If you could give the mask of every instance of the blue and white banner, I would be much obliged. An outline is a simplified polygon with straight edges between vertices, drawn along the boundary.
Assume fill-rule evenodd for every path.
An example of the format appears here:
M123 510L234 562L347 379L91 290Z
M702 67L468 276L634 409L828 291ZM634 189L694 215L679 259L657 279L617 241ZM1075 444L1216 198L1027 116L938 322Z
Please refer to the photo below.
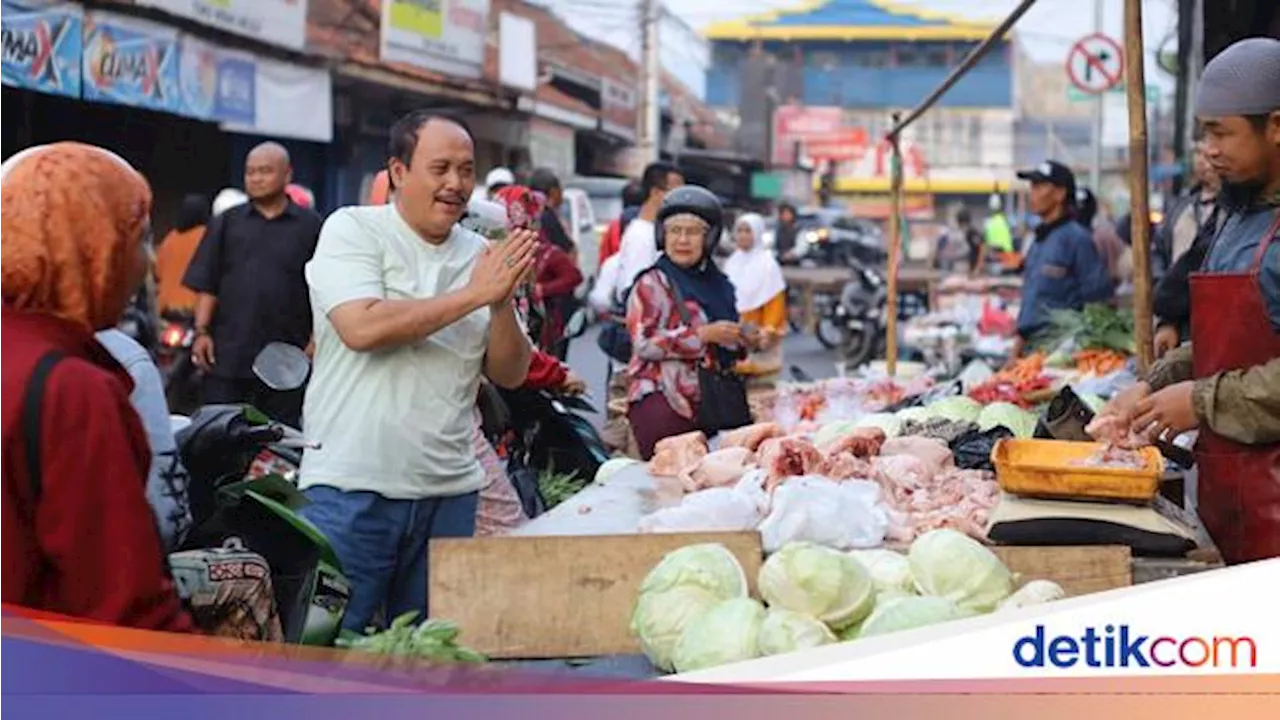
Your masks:
M82 10L80 6L61 2L45 2L41 0L4 0L2 7L3 67L3 84L51 94L79 97L81 93L81 58Z
M183 35L180 41L179 74L184 114L198 119L235 123L252 124L256 121L256 59L252 54L223 49L188 35Z
M1277 620L1275 588L1280 587L1280 559L1273 559L1073 598L712 669L673 677L674 681L718 683L798 683L815 682L1087 678L1280 673L1280 624Z
M184 114L184 103L180 87L178 67L178 32L173 28L107 12L91 11L85 14L83 61L83 96L85 100L118 104L180 114Z

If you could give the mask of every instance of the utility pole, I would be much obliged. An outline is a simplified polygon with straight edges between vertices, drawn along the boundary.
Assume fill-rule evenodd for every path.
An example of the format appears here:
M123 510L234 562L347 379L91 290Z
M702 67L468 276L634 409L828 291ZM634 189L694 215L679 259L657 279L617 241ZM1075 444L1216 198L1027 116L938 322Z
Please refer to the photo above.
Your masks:
M1104 118L1104 107L1106 92L1098 93L1094 102L1094 111L1092 141L1092 165L1090 187L1097 197L1101 200L1102 196L1101 182L1102 178ZM1105 0L1095 0L1094 7L1095 32L1103 34L1104 28L1103 16L1104 12ZM1126 62L1134 61L1141 62L1143 58L1125 58Z
M641 96L637 147L646 164L660 160L660 87L659 36L658 29L662 10L658 0L640 0L639 9L641 18L642 35L641 39L642 55L640 66Z

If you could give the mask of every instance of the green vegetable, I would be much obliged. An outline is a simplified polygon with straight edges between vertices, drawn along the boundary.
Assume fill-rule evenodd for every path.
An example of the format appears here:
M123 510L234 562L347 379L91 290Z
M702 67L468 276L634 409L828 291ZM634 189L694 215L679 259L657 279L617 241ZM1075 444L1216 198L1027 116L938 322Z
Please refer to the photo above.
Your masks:
M589 482L585 479L579 478L576 471L571 473L557 473L552 470L547 470L539 474L538 485L542 496L548 509L557 506L582 490Z
M639 461L629 458L613 458L604 462L599 468L596 473L595 482L605 482L619 471L633 465L638 465Z
M1074 339L1078 348L1082 350L1097 349L1107 349L1132 355L1136 349L1134 338L1134 324L1132 312L1119 312L1103 303L1086 305L1082 311L1056 310L1050 312L1049 327L1034 339L1039 348L1054 348L1064 340L1070 338Z
M869 571L850 555L808 542L794 542L786 545L768 558L761 569L758 583L761 595L770 606L813 615L836 630L858 622L869 614L874 604L874 585Z
M734 555L723 545L716 543L704 543L682 547L667 554L645 577L640 588L641 594L664 591L678 586L693 585L704 588L721 600L748 596L748 586L746 574Z
M916 590L908 559L905 555L891 550L881 549L851 550L850 555L868 569L877 593L877 598L886 593L914 594Z
M1038 414L1023 409L1011 403L1003 402L996 402L985 406L979 416L977 422L981 431L986 432L997 426L1002 426L1013 432L1017 438L1033 438L1039 418Z
M926 408L929 418L940 418L960 422L976 422L983 407L982 404L965 395L954 395L933 402Z
M962 610L980 613L992 612L996 606L1014 592L1014 579L1010 572L990 549L964 534L950 529L939 529L923 534L912 543L908 555L913 577L921 594L950 599Z
M813 616L779 608L771 608L767 612L760 628L758 641L760 654L764 656L778 655L837 642L837 637L827 626Z
M936 624L962 618L966 615L951 600L940 597L916 596L900 598L892 602L878 606L871 616L862 624L859 637L869 637Z
M868 428L872 427L881 429L885 434L887 438L897 437L900 433L902 422L895 413L871 413L863 416L856 421L856 427L863 428Z
M752 659L759 656L759 634L765 615L765 608L758 602L748 598L736 598L722 602L691 620L683 630L673 652L674 667L679 672L689 672Z
M370 627L363 636L349 631L343 631L335 642L336 646L375 654L418 657L441 663L482 663L487 661L485 656L473 650L457 644L459 630L456 624L445 620L429 619L415 626L413 622L418 616L418 611L411 611L396 617L385 631Z
M723 602L724 598L704 587L694 584L673 586L665 590L641 593L631 618L630 630L639 641L643 652L656 668L668 672L674 669L673 652L686 627L695 619Z

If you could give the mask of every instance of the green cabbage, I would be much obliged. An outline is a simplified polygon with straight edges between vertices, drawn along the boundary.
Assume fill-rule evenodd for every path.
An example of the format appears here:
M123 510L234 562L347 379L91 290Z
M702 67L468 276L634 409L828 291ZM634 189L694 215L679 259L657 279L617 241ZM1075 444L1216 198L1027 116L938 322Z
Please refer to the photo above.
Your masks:
M1009 610L1052 602L1065 598L1066 594L1062 587L1056 583L1046 580L1031 580L999 604L999 610Z
M748 586L746 574L734 556L725 546L715 543L705 543L683 547L667 554L646 576L640 585L640 593L660 592L677 586L694 585L709 590L719 601L748 596Z
M924 407L909 407L896 412L895 416L902 424L909 421L916 422L923 422L931 417L930 411Z
M891 602L878 604L874 612L861 626L859 637L869 637L941 623L961 618L966 615L949 599L940 597L913 596L898 598Z
M896 415L892 413L872 413L861 417L856 422L856 426L862 428L872 427L881 429L887 437L891 438L899 435L901 430L902 420Z
M1013 593L1015 580L1010 572L990 549L964 534L951 529L939 529L926 533L915 540L909 550L908 557L912 573L921 594L949 599L962 610L983 613L992 612L1000 602Z
M870 549L866 550L852 550L849 554L861 563L869 572L878 595L888 593L915 594L915 583L912 577L909 561L905 555L891 550L881 549Z
M836 635L824 624L813 616L780 608L771 608L767 612L760 628L758 641L760 654L766 656L782 654L832 643L837 641Z
M959 422L976 422L983 406L975 400L963 395L955 395L938 400L927 406L927 417L936 417Z
M997 426L1002 426L1013 432L1016 437L1026 439L1034 436L1039 417L1036 413L1025 410L1011 403L1005 402L994 402L983 408L977 420L980 429L983 433Z
M844 553L808 542L795 542L785 545L767 559L761 569L758 583L761 595L769 605L811 615L836 629L856 623L868 615L874 604L874 586L869 572L854 558Z
M674 668L673 653L683 631L695 619L720 604L724 599L705 588L694 585L683 585L656 592L644 593L638 598L630 624L631 633L639 640L643 652L653 665L661 670L669 672Z
M766 610L759 602L744 597L722 602L693 618L685 627L676 643L672 658L677 672L690 672L759 657L759 636Z

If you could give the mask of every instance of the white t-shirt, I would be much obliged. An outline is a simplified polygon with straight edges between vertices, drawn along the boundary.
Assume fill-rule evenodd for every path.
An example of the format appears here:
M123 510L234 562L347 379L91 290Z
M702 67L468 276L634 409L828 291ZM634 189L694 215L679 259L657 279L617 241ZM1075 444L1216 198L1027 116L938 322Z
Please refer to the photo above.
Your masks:
M624 294L633 285L636 278L644 271L653 266L660 256L656 246L656 230L653 222L637 217L631 221L623 235L619 253L622 258L618 284L619 294Z
M315 365L304 400L303 425L309 438L321 442L321 448L304 452L299 487L325 485L348 491L372 491L390 499L413 499L464 494L481 488L485 477L472 445L473 415L489 332L489 309L484 307L413 345L369 352L356 352L345 345L328 319L328 313L345 302L361 299L417 299L434 297L462 288L468 282L476 258L486 245L481 237L456 225L447 241L436 247L422 240L400 216L395 205L352 207L337 210L324 223L315 254L305 268L314 315Z

